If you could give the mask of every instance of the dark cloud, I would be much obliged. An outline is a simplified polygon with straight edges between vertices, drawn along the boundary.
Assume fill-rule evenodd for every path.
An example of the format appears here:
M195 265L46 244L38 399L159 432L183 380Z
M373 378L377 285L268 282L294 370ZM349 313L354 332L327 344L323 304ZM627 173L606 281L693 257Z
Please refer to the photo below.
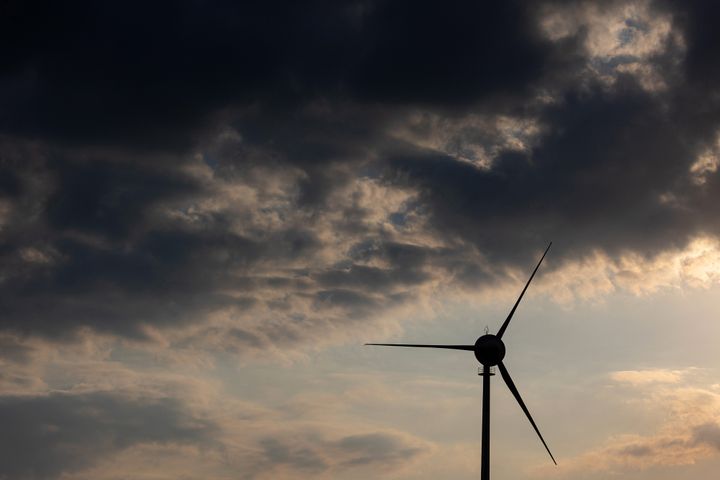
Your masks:
M374 433L370 434L347 436L333 443L333 447L348 457L343 462L343 466L361 466L377 464L392 466L408 461L423 453L424 449L417 446L409 445L400 438L385 434Z
M624 42L648 29L654 14L669 14L676 32L646 57L637 52L602 60L588 58L586 25L556 41L542 31L540 18L549 8L582 7L586 2L413 2L381 0L336 2L184 2L62 5L38 1L4 3L0 20L0 207L1 329L54 337L72 334L82 327L133 337L144 336L144 326L170 327L201 322L221 309L237 321L231 337L244 344L297 339L301 329L369 318L412 299L430 282L464 286L505 279L508 267L525 265L548 240L556 241L557 265L599 249L614 254L630 251L649 256L703 234L717 235L719 224L713 212L720 194L720 177L710 168L699 183L690 171L699 154L714 148L719 125L714 30L701 2L657 2ZM651 72L665 80L649 87L644 76L625 66ZM388 193L404 191L409 197L393 204ZM363 198L360 183L377 189Z
M33 348L24 344L18 339L11 336L0 336L0 358L1 358L12 363L23 364L27 364L32 360Z
M222 289L232 287L237 281L232 271L249 269L265 257L277 259L290 258L301 255L310 241L300 232L284 232L268 244L261 244L228 232L207 230L197 234L172 230L148 233L129 247L107 247L61 238L52 243L57 262L49 265L29 265L22 261L21 270L13 272L13 279L0 296L4 311L2 323L7 328L28 333L41 333L57 336L73 335L79 326L90 326L97 330L142 337L142 325L177 325L200 319L205 315L223 307L246 307L252 304L252 299L224 294ZM245 285L249 294L253 285Z
M222 2L162 2L149 5L135 1L110 6L84 2L61 6L43 1L5 3L0 27L3 61L0 127L5 131L44 136L65 142L112 143L128 147L155 146L163 149L188 147L211 122L215 114L230 107L262 102L292 106L331 94L373 101L447 102L462 103L497 92L520 91L540 75L547 46L536 34L525 6L515 1L495 5L461 1L446 2L442 8L431 2L342 1L317 1L300 3L283 1ZM502 50L493 47L499 40L505 44Z
M512 93L527 89L541 76L550 48L549 43L541 39L525 4L513 1L493 4L452 0L440 6L432 2L401 1L397 2L377 2L364 20L366 52L358 70L360 79L355 88L372 100L438 104L444 106L469 103L499 93ZM496 48L498 42L502 42L502 48Z
M390 286L402 283L409 285L416 285L422 283L429 277L420 271L411 269L405 270L396 269L392 270L362 265L354 265L346 269L336 270L330 270L320 274L318 280L321 285L345 287L366 287L376 290L382 290ZM421 265L417 264L414 267Z
M633 457L649 457L657 452L649 445L636 444L626 446L619 450L619 454Z
M711 422L695 427L693 430L693 441L696 443L708 445L720 450L720 425Z
M0 195L12 198L17 196L20 192L20 182L15 172L6 167L7 168L0 169Z
M413 443L402 437L382 432L346 436L338 439L325 439L314 433L298 438L269 437L260 441L262 457L254 460L259 466L254 470L266 472L284 468L304 474L319 474L366 467L377 467L385 469L396 467L411 461L426 452L426 446ZM255 473L249 472L246 478L255 478Z
M720 35L713 26L720 13L720 7L716 2L705 0L677 1L670 0L657 0L657 5L673 14L674 19L683 31L687 49L684 59L685 71L689 80L710 93L717 90L717 82L720 77L720 68L715 60L717 50L720 46Z
M159 202L191 197L199 192L200 187L192 179L177 172L172 166L162 165L157 167L150 165L139 166L123 162L113 163L99 160L79 163L53 162L50 167L50 173L55 174L56 188L47 199L45 213L49 226L57 230L71 230L103 236L114 241L121 241L145 223L145 215Z
M167 215L169 210L183 216L196 202L211 199L217 192L181 169L189 164L181 158L148 163L125 157L67 159L72 153L58 152L37 158L30 156L27 167L17 168L19 182L34 186L13 199L0 244L0 263L2 267L4 287L0 297L3 313L0 323L4 328L29 334L37 333L54 337L71 336L82 326L134 337L143 336L142 325L181 325L224 307L249 308L254 301L251 297L226 294L223 289L243 288L249 293L263 286L254 281L244 281L242 275L253 274L255 266L264 262L292 262L317 250L321 246L313 230L300 226L289 226L271 233L255 232L255 238L235 232L222 213L207 215L195 222L179 222Z
M0 476L19 480L50 479L59 477L64 473L72 473L94 465L104 458L133 446L144 443L167 444L187 444L209 447L214 446L213 435L217 429L215 425L190 413L176 400L168 398L158 399L129 398L109 393L88 393L84 394L56 394L34 397L24 396L0 397L0 419L4 427L0 440Z
M701 207L706 200L692 188L688 171L703 145L710 144L712 138L702 138L700 132L689 131L684 118L629 80L609 93L599 88L593 91L568 93L557 105L544 109L540 119L549 128L537 147L526 153L507 152L497 158L491 169L482 170L449 156L427 151L411 151L390 156L388 160L392 177L404 179L420 188L438 230L455 233L477 244L480 249L504 259L511 259L515 252L532 250L552 239L556 241L565 255L600 247L615 253L624 249L648 252L683 244L692 235L701 231L718 229L717 222L707 223ZM688 202L689 208L681 208L663 198L672 193Z
M283 466L289 466L294 469L309 472L322 472L329 467L318 453L312 449L305 447L298 447L284 443L276 439L269 438L259 442L263 449L263 453L266 461L274 467Z

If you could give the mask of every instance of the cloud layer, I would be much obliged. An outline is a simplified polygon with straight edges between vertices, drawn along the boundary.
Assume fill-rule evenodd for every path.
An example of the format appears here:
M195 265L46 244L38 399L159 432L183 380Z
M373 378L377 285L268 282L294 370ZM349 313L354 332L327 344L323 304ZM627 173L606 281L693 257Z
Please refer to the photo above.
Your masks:
M615 372L610 376L614 382L632 384L633 394L625 397L627 402L637 402L636 407L650 412L665 411L664 422L657 427L653 433L644 435L632 434L618 435L608 440L605 445L583 453L566 461L561 475L573 478L603 478L607 475L641 471L659 467L675 467L694 464L718 454L718 444L720 403L716 385L704 385L695 378L696 369L674 371L648 370ZM536 473L542 477L549 473L540 468Z
M257 3L197 5L182 2L142 9L133 3L114 8L78 4L69 9L15 2L7 6L5 52L2 145L3 329L51 337L73 336L81 327L132 338L148 338L149 332L178 327L208 337L204 324L235 322L238 343L281 345L297 338L293 323L351 331L355 324L417 302L438 285L475 288L512 279L511 272L527 265L550 238L556 241L555 269L603 253L653 257L668 249L683 249L699 237L715 237L718 225L712 210L718 195L715 162L719 130L712 106L712 62L706 51L712 43L694 3L507 2L492 8L454 1L440 9L430 4L383 2L314 3L301 9L294 5ZM500 37L504 48L491 46Z

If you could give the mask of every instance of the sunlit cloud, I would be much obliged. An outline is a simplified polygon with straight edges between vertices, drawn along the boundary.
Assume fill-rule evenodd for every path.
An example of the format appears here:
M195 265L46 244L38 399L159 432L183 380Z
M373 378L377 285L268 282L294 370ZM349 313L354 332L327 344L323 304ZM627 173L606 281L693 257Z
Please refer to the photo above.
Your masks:
M682 34L674 28L671 14L659 14L652 6L650 1L641 0L630 2L574 2L546 7L540 21L544 33L555 42L575 36L581 40L587 59L587 71L594 77L609 85L614 84L620 74L628 74L638 79L643 88L651 92L661 91L668 88L666 79L653 63L653 59L663 55L669 50L679 59L684 45Z
M428 149L451 156L459 161L467 162L481 169L490 169L497 156L504 152L528 152L538 141L543 129L536 118L528 117L515 117L507 115L483 115L473 114L458 118L448 118L429 112L415 112L396 122L391 131L391 135L398 139L424 149Z
M560 473L563 478L597 478L606 475L621 475L629 472L646 470L655 467L674 467L694 464L704 459L718 455L717 441L720 428L720 396L715 389L700 385L687 374L693 370L654 370L613 372L610 376L611 381L631 386L632 390L626 398L641 401L643 409L653 412L668 412L653 434L617 434L606 440L605 444L564 461ZM535 473L541 477L549 473L545 467L538 467Z
M615 292L624 291L641 296L648 295L665 290L681 290L689 288L707 289L717 284L720 279L720 242L712 237L699 237L689 243L687 248L667 251L650 258L631 253L613 259L600 252L576 262L570 262L548 275L546 279L539 282L556 301L563 303L570 303L576 300L583 300L587 301L600 300Z
M679 383L682 379L685 372L681 370L671 370L655 369L653 370L617 371L610 374L610 378L614 381L624 383L629 383L633 385L639 385L657 383L668 383L672 384Z

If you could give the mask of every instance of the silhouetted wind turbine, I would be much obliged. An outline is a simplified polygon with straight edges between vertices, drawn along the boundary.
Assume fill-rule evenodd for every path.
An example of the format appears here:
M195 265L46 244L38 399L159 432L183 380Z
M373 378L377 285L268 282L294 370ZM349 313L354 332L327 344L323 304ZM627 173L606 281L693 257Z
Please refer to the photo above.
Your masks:
M507 369L502 361L505 356L506 350L502 338L521 300L552 244L550 242L510 312L496 335L486 334L478 338L474 345L445 345L368 343L364 345L428 348L448 349L473 351L476 358L483 366L482 374L483 380L482 433L481 480L489 480L490 422L490 376L494 375L490 367L497 366L505 383L521 407L554 463L558 465L555 460L509 374Z

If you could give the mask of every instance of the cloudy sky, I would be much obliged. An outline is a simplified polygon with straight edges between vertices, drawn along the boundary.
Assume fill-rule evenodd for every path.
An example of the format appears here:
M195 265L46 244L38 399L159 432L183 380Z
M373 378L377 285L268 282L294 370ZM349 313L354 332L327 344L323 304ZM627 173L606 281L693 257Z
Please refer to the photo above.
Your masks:
M61 480L470 479L479 477L481 383L472 353L362 347L363 342L472 343L486 328L497 330L549 240L551 249L506 335L507 365L560 466L554 467L510 393L496 380L493 392L493 479L557 480L708 480L720 466L720 178L720 4L708 1L420 1L416 0L290 1L53 2L9 0L0 11L0 480Z

